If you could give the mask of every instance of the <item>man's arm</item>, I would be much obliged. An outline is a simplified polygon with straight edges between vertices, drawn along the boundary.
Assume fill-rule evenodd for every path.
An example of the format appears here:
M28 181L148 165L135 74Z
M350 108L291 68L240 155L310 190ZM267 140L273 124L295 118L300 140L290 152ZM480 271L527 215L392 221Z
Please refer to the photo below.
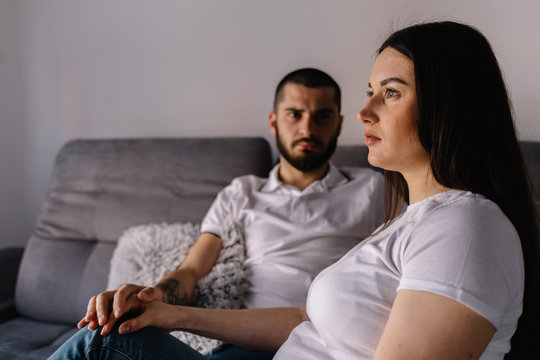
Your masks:
M179 267L165 276L156 286L161 292L163 301L169 304L176 305L188 305L192 301L196 285L200 279L208 274L215 264L217 258L222 247L222 240L215 235L203 232L190 250L185 259ZM153 299L151 292L147 297L147 291L142 290L140 300Z
M208 274L214 265L222 246L221 238L209 233L203 233L199 237L180 266L168 274L154 287L147 287L131 284L126 284L116 290L103 292L89 300L87 311L83 319L78 324L79 329L89 324L89 329L93 330L99 326L103 326L102 334L109 333L117 319L133 309L144 309L144 304L156 300L175 305L186 305L190 303L193 297L195 287L200 278Z

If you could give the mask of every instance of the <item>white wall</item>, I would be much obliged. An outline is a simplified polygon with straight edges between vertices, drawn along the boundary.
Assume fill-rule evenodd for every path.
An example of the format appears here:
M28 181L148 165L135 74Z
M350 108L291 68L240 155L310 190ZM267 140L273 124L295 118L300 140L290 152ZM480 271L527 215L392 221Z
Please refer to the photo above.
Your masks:
M306 66L318 67L330 73L340 83L343 93L343 112L346 119L341 144L362 143L362 127L354 118L364 102L367 82L376 47L392 30L422 20L457 20L475 25L490 38L506 74L514 103L517 125L522 139L540 140L540 50L539 1L477 0L346 1L302 0L102 0L84 1L62 0L0 0L0 247L25 243L34 222L47 185L54 156L64 141L81 137L194 136L262 135L270 139L266 121L274 89L279 79L289 71ZM466 86L475 86L480 91L490 91L472 79Z

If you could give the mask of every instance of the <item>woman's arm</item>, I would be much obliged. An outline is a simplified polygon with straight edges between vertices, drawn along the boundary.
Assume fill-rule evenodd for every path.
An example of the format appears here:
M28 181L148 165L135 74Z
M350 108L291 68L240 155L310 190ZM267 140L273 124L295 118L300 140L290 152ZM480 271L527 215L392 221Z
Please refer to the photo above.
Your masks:
M200 308L169 305L158 301L154 301L146 306L143 312L138 317L125 321L118 330L122 334L133 332L147 326L158 327L169 331L178 330L187 331L248 348L263 351L276 351L285 341L293 329L302 322L309 320L305 307L295 308L276 308L229 310Z
M421 359L453 360L466 359L479 359L496 330L490 322L471 309L456 301L446 297L429 292L408 290L400 290L397 295L388 321L375 353L374 360Z

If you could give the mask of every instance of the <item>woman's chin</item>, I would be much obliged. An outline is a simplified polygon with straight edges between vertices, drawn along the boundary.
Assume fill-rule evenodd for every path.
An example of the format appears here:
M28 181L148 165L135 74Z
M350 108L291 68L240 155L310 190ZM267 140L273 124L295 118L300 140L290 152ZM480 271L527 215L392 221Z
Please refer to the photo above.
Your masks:
M379 160L382 160L371 151L369 151L367 159L369 164L372 166L379 168L385 169L382 162Z

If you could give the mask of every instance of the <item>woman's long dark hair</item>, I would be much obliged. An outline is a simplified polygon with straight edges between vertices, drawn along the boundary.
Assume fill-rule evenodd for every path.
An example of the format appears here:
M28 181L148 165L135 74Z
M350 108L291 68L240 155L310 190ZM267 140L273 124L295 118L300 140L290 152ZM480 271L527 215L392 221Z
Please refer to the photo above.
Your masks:
M518 328L512 339L511 359L527 352L540 338L538 330L540 323L540 254L538 220L533 200L532 187L516 135L511 106L500 68L489 42L479 31L469 26L453 22L439 22L415 25L395 32L380 46L379 53L389 46L409 57L414 63L418 109L418 132L421 143L430 155L432 173L437 181L444 186L481 194L497 204L514 225L520 237L525 263L525 289L523 314L519 321ZM385 176L385 200L387 207L387 224L391 222L403 208L403 199L408 199L407 184L400 174L386 171Z

